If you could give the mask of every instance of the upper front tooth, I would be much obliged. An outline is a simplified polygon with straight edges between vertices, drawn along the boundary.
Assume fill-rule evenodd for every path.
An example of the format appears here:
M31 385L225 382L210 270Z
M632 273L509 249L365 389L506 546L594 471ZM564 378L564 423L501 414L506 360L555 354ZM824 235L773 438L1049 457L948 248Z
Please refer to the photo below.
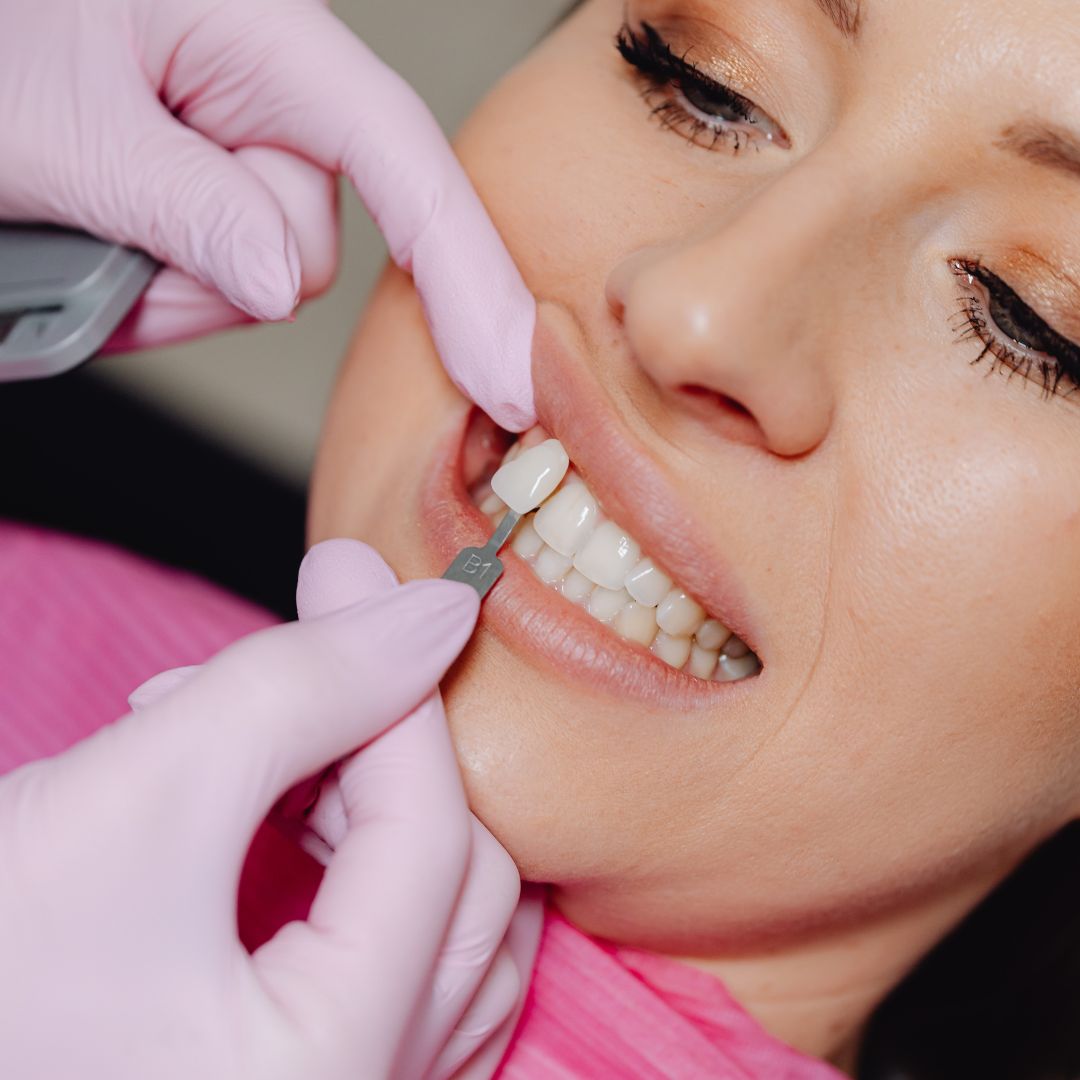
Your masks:
M569 468L569 458L562 446L557 440L552 439L523 452L497 470L490 483L492 490L506 505L519 514L524 514L536 508L554 492Z
M635 566L625 580L625 586L635 601L649 607L656 607L672 588L672 581L655 566L651 559L645 558Z
M700 605L679 588L673 588L659 605L657 615L657 621L660 629L673 636L688 636L693 634L705 621L705 611Z
M598 515L598 508L596 500L581 483L569 483L542 506L535 517L535 529L548 545L564 555L572 556L583 546L596 526Z
M574 557L574 566L596 584L612 590L621 589L628 572L639 560L640 549L637 543L623 530L613 522L604 522L595 529L583 547Z

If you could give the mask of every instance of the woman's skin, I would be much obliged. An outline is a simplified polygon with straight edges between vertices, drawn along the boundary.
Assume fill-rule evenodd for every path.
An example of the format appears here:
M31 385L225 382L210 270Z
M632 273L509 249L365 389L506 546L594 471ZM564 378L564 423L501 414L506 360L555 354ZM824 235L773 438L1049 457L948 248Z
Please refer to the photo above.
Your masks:
M1059 337L1011 309L1029 340L1075 360L1080 333L1080 145L1080 16L1073 0L864 0L858 19L837 0L629 0L591 0L494 90L461 133L458 149L540 304L533 365L541 422L563 442L595 494L654 555L722 616L727 602L765 665L759 678L725 688L670 677L594 622L588 651L643 676L591 680L532 650L524 597L536 597L545 632L586 618L532 581L496 587L475 640L447 686L448 711L473 806L531 879L552 883L554 903L586 931L705 965L778 1037L809 1053L849 1065L862 1023L901 975L1039 841L1080 813L1080 402L1067 376L1047 398L1036 353L1027 376L981 354L964 309L973 303L996 349L1010 342L987 313L987 289L956 274L954 260L985 266L1028 303ZM374 543L406 578L441 573L453 530L432 514L427 479L456 447L467 406L444 378L408 279L392 271L377 291L351 349L330 412L313 491L311 540L346 533ZM776 124L735 122L740 138L667 128L650 110L679 96L673 87L649 91L613 45L624 18L640 41L648 22L678 54L752 101Z

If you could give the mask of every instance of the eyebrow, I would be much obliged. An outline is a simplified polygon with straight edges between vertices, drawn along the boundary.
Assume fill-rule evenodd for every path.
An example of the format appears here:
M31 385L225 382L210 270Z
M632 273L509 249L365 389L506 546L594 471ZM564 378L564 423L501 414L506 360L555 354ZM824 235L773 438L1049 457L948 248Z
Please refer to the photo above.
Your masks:
M845 37L854 39L858 35L861 25L862 14L859 0L815 0L818 6L831 20Z
M1006 128L1002 133L998 145L1035 164L1080 177L1080 144L1075 137L1059 128L1030 121L1026 121Z

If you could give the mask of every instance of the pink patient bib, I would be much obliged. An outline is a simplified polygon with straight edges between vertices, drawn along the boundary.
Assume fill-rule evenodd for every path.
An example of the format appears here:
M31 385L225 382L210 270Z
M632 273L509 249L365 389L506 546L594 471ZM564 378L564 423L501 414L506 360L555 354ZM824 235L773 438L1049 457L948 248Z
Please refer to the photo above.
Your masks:
M272 616L189 575L167 570L101 545L0 521L0 775L28 761L55 754L127 712L126 696L146 679L167 668L200 663L235 639L277 621ZM838 1080L842 1074L785 1046L766 1034L711 975L661 957L597 942L551 912L548 919L525 1012L499 1074L501 1080ZM254 947L290 919L303 916L319 879L319 867L275 830L265 827L256 839L241 885L240 924L245 943Z

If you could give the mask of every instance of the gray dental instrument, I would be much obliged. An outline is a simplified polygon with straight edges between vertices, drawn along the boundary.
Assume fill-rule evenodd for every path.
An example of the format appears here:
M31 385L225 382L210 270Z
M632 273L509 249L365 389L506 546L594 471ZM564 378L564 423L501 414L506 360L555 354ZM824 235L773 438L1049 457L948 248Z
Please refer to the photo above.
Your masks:
M523 451L502 465L490 480L492 492L508 506L507 512L483 547L469 547L462 550L444 574L443 579L458 581L473 586L482 601L502 575L505 567L497 555L523 516L535 509L551 495L562 481L569 468L569 458L558 440L550 439Z
M443 579L461 582L472 586L483 600L504 572L504 566L498 555L523 515L509 509L483 548L467 547L461 551L443 575Z
M44 225L4 224L0 226L0 381L40 378L55 375L74 368L97 353L128 314L151 281L159 264L142 252L101 241L85 233Z

